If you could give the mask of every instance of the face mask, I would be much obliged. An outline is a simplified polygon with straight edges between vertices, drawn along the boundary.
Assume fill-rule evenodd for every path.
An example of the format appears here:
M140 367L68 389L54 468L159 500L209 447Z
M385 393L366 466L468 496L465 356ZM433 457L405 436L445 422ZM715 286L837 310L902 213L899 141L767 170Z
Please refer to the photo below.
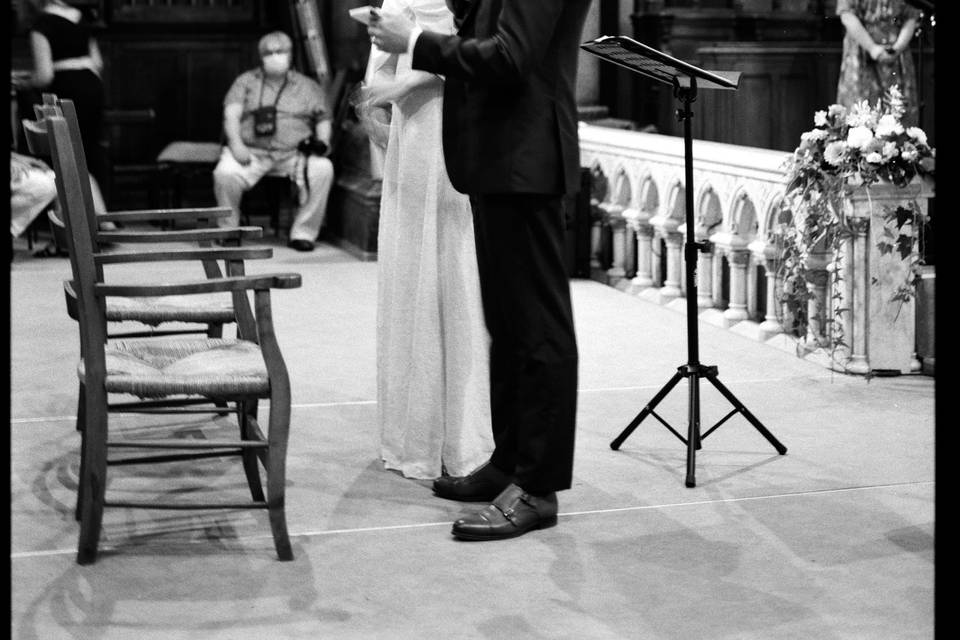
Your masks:
M287 72L290 67L290 55L286 53L274 53L266 55L262 59L262 65L265 72L271 75L281 75Z

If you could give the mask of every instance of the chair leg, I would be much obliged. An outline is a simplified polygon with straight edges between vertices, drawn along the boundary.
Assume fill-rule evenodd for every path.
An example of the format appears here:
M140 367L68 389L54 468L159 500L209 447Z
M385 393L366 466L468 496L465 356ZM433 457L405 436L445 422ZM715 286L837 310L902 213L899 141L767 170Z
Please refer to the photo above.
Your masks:
M208 325L207 334L208 338L213 338L218 339L223 337L223 323L212 323ZM226 409L228 407L228 403L221 400L216 400L213 405ZM226 416L229 412L226 411L217 413L220 416Z
M252 499L260 503L265 500L259 471L258 458L255 451L251 449L243 449L242 460L244 470L250 490ZM243 401L238 416L241 438L245 440L252 439L253 435L250 423L249 416L256 418L257 410L257 401Z
M271 394L268 441L269 445L267 456L267 473L268 513L276 550L280 561L289 561L294 559L285 518L285 469L290 417L290 394L288 385L277 384L276 387L286 387L279 389L275 388Z
M76 431L83 431L83 426L85 418L85 395L84 384L81 382L79 386L77 408Z
M80 455L80 463L78 477L77 493L74 516L76 521L81 521L81 507L83 499L84 489L84 484L81 480L84 474L86 457L84 431L84 423L86 419L85 403L86 403L84 383L80 382L78 386L79 387L77 407L76 430L81 434Z
M90 564L96 561L102 522L107 475L106 452L107 428L106 392L86 387L86 406L83 439L83 459L78 491L80 498L80 532L78 546L77 563L83 565Z

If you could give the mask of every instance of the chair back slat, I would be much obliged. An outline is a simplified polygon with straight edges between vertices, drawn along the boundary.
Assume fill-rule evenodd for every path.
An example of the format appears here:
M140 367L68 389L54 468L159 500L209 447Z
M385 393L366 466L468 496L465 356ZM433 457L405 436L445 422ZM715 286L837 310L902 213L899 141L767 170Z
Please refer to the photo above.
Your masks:
M68 126L68 130L74 147L79 153L78 167L82 175L87 177L83 183L86 198L89 202L93 202L90 181L90 176L86 160L85 152L79 126L79 122L74 102L69 99L55 99L54 105L58 106ZM87 222L90 229L90 236L93 243L93 251L99 251L98 226L95 209L91 209Z
M41 158L49 158L51 154L49 144L46 128L42 121L35 121L24 119L22 123L23 128L28 151L32 155Z
M90 373L105 371L103 348L107 338L104 301L95 294L95 287L99 279L99 271L93 257L94 249L88 218L93 215L93 201L90 196L89 179L81 170L82 150L74 146L68 123L63 116L47 116L44 121L47 131L62 213L67 231L67 238L74 283L76 287L81 340L81 351L84 355L86 372Z

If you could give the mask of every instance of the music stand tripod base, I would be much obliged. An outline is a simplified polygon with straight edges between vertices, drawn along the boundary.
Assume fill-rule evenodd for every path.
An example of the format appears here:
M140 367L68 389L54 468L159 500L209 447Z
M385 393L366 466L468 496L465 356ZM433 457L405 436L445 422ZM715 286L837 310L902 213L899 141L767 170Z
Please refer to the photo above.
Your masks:
M677 115L684 125L685 217L687 236L685 247L685 270L688 362L680 367L669 381L609 445L616 451L647 416L652 415L687 446L686 487L695 487L695 451L701 448L701 442L733 415L742 414L782 456L787 450L719 379L717 366L704 365L699 362L696 269L698 251L706 251L709 245L705 242L698 243L693 236L694 223L691 104L697 98L698 82L702 88L736 90L740 74L736 72L706 71L672 57L625 36L604 36L580 46L585 50L603 59L673 87L674 96L683 104ZM688 379L689 393L687 436L683 436L655 411L657 406L684 377ZM702 435L700 427L700 398L699 381L704 377L733 405L733 409Z

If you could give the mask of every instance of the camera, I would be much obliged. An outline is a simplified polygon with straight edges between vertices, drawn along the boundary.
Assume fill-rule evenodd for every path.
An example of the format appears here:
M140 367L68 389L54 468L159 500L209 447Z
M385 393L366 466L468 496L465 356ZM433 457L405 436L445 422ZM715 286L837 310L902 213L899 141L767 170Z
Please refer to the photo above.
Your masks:
M322 141L314 137L304 138L298 145L297 150L301 153L308 155L325 156L328 151L328 145Z

